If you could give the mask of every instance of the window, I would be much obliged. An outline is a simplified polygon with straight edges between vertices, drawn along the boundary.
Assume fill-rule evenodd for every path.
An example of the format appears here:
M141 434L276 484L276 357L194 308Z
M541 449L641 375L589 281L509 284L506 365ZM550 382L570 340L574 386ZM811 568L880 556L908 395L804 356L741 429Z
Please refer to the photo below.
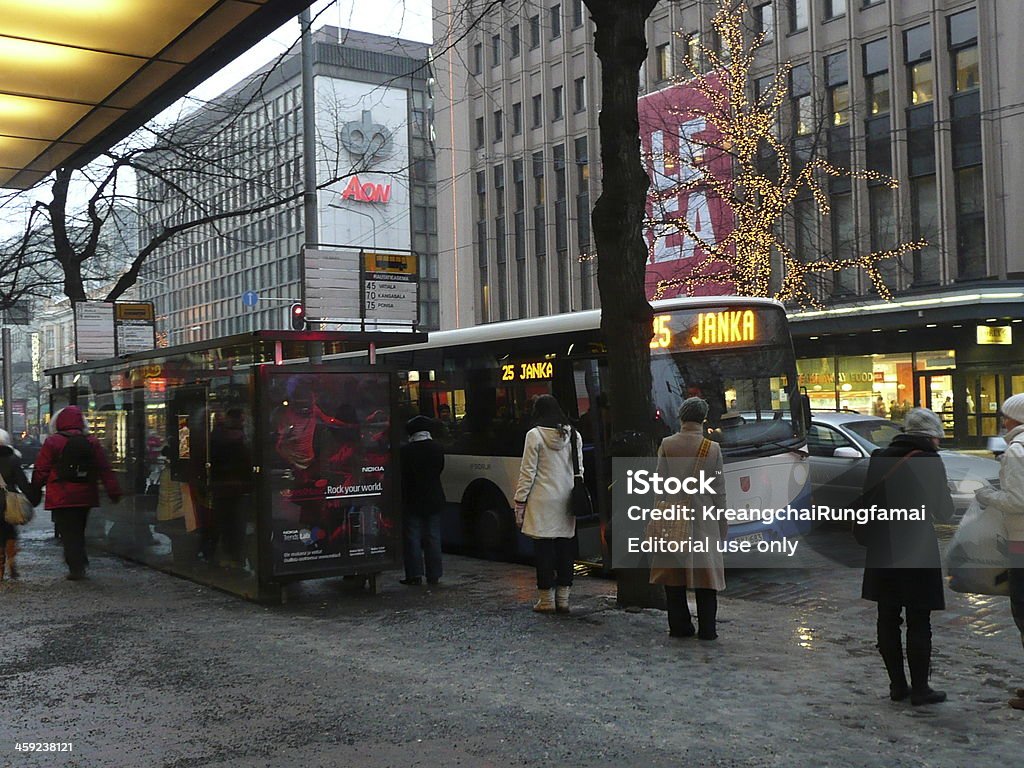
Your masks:
M574 110L577 114L586 110L586 77L579 77L574 80Z
M582 27L584 23L584 4L583 0L573 0L572 13L572 21L574 29Z
M550 7L550 25L551 39L553 40L561 37L561 4L556 4Z
M977 44L977 9L970 9L963 12L952 15L948 19L949 41L951 49L963 46Z
M953 57L955 71L954 88L957 93L978 88L980 84L979 50L976 45L955 51Z
M960 279L968 279L984 277L987 271L985 255L986 241L985 234L984 191L982 165L956 170L957 257L958 261L958 272Z
M491 38L491 66L495 67L501 64L501 35L493 35Z
M512 106L512 131L513 135L521 135L523 126L522 121L522 102L515 102Z
M825 0L825 15L826 19L833 19L845 15L847 9L846 4L846 0Z
M754 7L755 35L762 35L762 42L768 42L772 40L774 36L775 21L773 4L768 3Z
M867 43L863 47L864 73L865 77L868 111L871 116L889 113L891 108L888 41L884 38Z
M493 113L493 142L500 142L503 138L503 111L499 109Z
M662 82L668 80L672 73L671 68L671 52L670 43L665 43L655 47L655 64L656 82Z
M811 76L809 64L794 66L790 73L790 91L793 102L793 123L794 131L797 136L805 136L811 134L814 129L814 118L813 101L811 95Z
M520 54L521 45L520 34L520 27L517 23L510 28L510 58L517 58Z
M832 126L840 126L847 125L850 120L850 92L848 82L848 54L844 51L825 57L825 72Z
M685 36L684 56L689 70L696 72L701 70L701 53L700 32L693 32Z
M485 141L485 134L484 117L476 117L475 124L476 148L483 148Z
M535 15L529 18L530 49L533 50L540 47L541 37L540 19L539 15Z
M556 122L562 119L564 114L563 95L563 87L559 85L552 88L552 122Z
M542 97L539 93L532 97L532 128L539 128L542 123L543 110Z
M954 89L956 93L973 90L980 87L980 62L977 41L977 17L976 8L950 16L948 20L949 45L954 69Z
M472 50L471 67L472 67L471 72L474 75L480 75L482 71L482 43L475 43Z
M914 285L937 284L940 279L940 261L939 246L940 228L936 179L935 174L911 179L910 184L912 231L914 239L927 241L928 245L924 248L914 252Z
M789 0L790 22L790 32L796 32L806 30L808 23L808 0Z
M934 65L932 59L932 51L931 28L930 24L925 24L906 31L904 35L905 51L905 60L909 68L908 81L910 88L910 100L913 105L920 105L934 102Z

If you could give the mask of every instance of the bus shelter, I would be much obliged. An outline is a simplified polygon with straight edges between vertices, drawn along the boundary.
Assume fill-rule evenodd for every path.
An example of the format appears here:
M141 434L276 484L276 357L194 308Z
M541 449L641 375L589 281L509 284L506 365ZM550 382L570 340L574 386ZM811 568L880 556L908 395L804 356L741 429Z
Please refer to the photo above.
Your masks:
M341 368L316 362L327 355L370 350L369 361L377 347L423 341L426 334L396 333L262 331L45 371L51 382L51 414L71 403L83 409L91 431L104 446L125 495L116 506L105 499L91 514L86 534L92 546L251 599L281 599L281 586L290 581L331 576L367 576L375 588L377 573L401 564L399 479L395 373L377 365Z

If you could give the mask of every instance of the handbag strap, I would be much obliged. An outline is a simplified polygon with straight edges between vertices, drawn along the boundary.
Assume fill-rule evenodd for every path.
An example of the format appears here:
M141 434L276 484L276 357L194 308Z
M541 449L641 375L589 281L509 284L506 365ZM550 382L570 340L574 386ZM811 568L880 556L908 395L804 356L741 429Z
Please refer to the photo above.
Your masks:
M574 428L570 426L571 434L571 449L573 469L574 476L579 476L581 475L577 450L577 444L578 434Z
M702 469L706 459L710 451L712 441L705 437L704 437L698 449L693 470L694 473L699 473Z
M8 488L6 481L0 472L0 490L7 492Z

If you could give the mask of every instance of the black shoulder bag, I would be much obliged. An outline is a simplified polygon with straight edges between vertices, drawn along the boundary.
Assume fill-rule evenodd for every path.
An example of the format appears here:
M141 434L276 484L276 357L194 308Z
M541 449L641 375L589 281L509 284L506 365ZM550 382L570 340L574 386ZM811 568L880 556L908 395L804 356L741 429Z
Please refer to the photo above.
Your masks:
M574 482L569 504L569 513L576 518L587 518L595 515L590 495L581 472L578 455L578 434L574 428L570 427L571 431L571 448Z

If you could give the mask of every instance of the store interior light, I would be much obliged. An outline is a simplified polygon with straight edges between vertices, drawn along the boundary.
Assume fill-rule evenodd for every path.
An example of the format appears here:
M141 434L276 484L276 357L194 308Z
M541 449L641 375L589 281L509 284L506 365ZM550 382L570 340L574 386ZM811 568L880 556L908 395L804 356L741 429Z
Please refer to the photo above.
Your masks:
M933 328L937 327L937 324L933 323L928 323L930 324L926 324L926 328Z

